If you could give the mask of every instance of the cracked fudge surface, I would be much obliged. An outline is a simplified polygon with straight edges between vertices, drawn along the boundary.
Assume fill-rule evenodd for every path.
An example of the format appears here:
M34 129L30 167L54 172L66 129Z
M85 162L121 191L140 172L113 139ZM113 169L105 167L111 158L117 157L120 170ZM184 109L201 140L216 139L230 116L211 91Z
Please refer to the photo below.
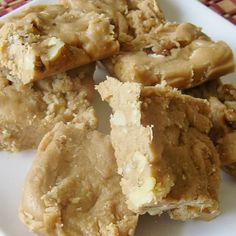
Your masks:
M222 165L225 171L232 175L236 177L236 86L232 84L223 84L220 80L216 80L202 85L193 89L187 90L186 89L186 93L196 97L208 99L210 105L213 123L213 127L211 132L211 136L215 143L219 152Z
M214 217L219 213L218 204L219 172L219 158L215 148L208 135L212 125L209 117L210 113L208 101L194 98L190 96L182 95L178 92L169 88L163 87L143 87L138 83L122 83L113 78L108 78L106 81L98 85L97 88L103 99L108 101L113 110L113 114L111 118L111 139L118 165L118 171L122 177L121 182L122 190L127 199L128 208L136 212L142 214L147 212L153 215L160 214L164 211L168 211L172 219L187 220L195 218L210 219Z
M115 30L118 36L118 39L120 43L122 48L129 47L130 43L134 41L139 41L138 38L143 38L143 34L148 34L151 30L161 23L163 23L165 20L164 16L157 3L156 0L93 0L61 0L61 2L68 5L73 9L82 9L87 12L93 11L104 14L110 18L115 25Z
M94 110L91 105L91 101L93 93L93 74L95 67L94 63L86 66L50 77L40 81L23 86L15 83L12 83L1 73L0 82L0 150L16 151L33 148L36 148L44 135L53 128L56 123L60 121L67 122L85 122L89 128L95 128L97 124L97 120L95 116Z
M103 14L99 14L95 12L89 12L87 13L77 9L70 9L62 5L40 5L38 6L33 6L18 15L6 20L0 30L0 66L6 70L11 74L13 79L16 78L23 83L26 84L32 81L41 79L57 73L66 71L91 62L96 60L103 59L109 56L113 55L119 51L119 44L114 35L114 25L111 24L110 19Z
M133 235L137 222L138 216L128 210L119 184L120 178L116 171L117 167L115 161L114 152L110 142L110 137L95 131L89 131L84 129L83 125L65 125L60 123L50 132L44 137L38 148L37 155L27 176L25 183L20 209L20 219L27 225L29 229L39 234L57 236L85 235L94 236L124 236Z
M184 89L196 86L203 83L208 80L216 79L223 75L230 73L234 70L234 61L232 52L228 45L222 41L214 42L210 39L197 27L189 23L184 23L180 24L167 22L158 25L148 33L142 35L135 40L131 41L129 46L121 47L122 50L120 54L109 59L104 60L104 64L110 73L116 76L119 80L124 81L139 82L145 85L154 85L164 82L175 88Z

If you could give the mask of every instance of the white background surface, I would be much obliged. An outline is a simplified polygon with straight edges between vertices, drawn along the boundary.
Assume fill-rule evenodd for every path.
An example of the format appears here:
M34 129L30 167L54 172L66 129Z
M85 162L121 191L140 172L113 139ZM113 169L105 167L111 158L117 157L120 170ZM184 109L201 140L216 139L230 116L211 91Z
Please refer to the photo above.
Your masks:
M224 175L222 181L220 193L221 207L221 216L210 222L202 222L198 221L190 222L180 222L172 221L166 216L157 217L145 216L140 217L138 227L135 236L236 236L236 180ZM32 236L33 234L27 232L26 227L19 222L17 215L17 211L19 203L21 190L25 175L30 166L34 155L34 151L12 154L1 152L0 155L0 236ZM204 31L216 40L225 40L233 49L236 56L236 26L228 22L195 0L159 0L160 4L169 20L180 22L187 21L192 22L202 27ZM94 103L99 117L104 121L100 123L100 131L109 132L108 126L104 123L108 122L109 114L109 109L106 103L101 104L100 98L96 94ZM105 77L103 72L99 71L96 76L98 81ZM236 78L235 74L226 77L231 81ZM47 3L47 0L39 0L35 2L42 2Z

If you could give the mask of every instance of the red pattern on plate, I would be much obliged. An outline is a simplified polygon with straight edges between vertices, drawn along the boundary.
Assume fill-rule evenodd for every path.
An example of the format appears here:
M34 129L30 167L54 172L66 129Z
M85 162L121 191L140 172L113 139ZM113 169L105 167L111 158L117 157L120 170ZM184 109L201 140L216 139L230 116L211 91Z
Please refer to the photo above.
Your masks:
M2 1L0 0L0 17L4 15L21 6L30 1L28 0L2 0Z
M236 25L236 0L201 0L201 2L207 6L212 9L216 12L224 17L231 22Z

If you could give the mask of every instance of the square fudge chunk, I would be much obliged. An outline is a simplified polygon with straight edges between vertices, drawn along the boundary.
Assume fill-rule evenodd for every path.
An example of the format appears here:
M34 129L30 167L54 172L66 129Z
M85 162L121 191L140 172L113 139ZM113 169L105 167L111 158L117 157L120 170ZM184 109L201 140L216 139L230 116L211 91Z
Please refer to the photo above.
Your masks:
M99 59L103 59L115 54L119 51L119 44L115 36L114 29L114 25L111 24L110 19L103 14L99 14L95 12L83 12L82 9L70 9L62 5L41 5L37 6L33 6L18 15L5 20L0 30L0 66L9 72L13 77L26 84L32 81L41 79L57 73L66 71Z
M168 211L172 219L185 220L196 218L210 219L219 213L218 204L219 172L219 158L216 150L208 135L212 125L209 117L210 111L209 106L207 101L180 94L180 92L164 87L142 87L141 84L128 82L122 83L113 78L109 78L106 81L98 85L97 88L103 99L108 101L113 110L113 114L111 118L111 139L118 165L118 171L122 177L121 182L122 189L127 199L127 203L130 209L141 214L148 212L153 215L160 214L164 211Z
M110 137L95 131L89 131L80 124L66 124L58 123L53 130L46 134L39 146L36 157L29 172L25 181L20 208L19 215L22 222L32 231L40 235L51 236L70 236L75 235L98 236L132 236L136 227L138 216L128 209L119 184L120 178L116 171L117 167L114 155L114 151L110 142Z
M44 135L54 127L57 122L61 121L66 123L71 122L77 123L82 122L86 123L88 128L94 129L97 125L97 119L93 108L91 104L94 89L93 86L93 75L95 68L95 64L91 64L68 72L52 76L40 81L23 86L16 83L11 83L2 73L0 77L0 150L12 151L16 151L33 148L36 148Z
M158 25L148 33L141 36L131 41L129 45L121 46L121 53L103 61L104 64L110 73L121 81L139 82L145 85L152 85L166 83L172 87L182 89L194 87L207 81L216 79L223 75L227 74L234 71L234 61L232 51L227 44L221 41L215 43L201 31L201 29L189 23L182 23L180 24L167 22Z

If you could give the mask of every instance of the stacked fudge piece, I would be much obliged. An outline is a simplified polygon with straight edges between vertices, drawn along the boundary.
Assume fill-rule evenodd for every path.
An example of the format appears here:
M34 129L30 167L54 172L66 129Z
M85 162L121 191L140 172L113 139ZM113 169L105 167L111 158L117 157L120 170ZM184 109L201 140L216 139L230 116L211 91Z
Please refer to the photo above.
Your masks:
M20 14L6 20L3 24L0 30L0 65L1 83L0 100L2 105L0 109L1 124L0 141L1 139L0 149L13 151L37 147L42 137L59 121L67 122L83 122L88 124L88 127L96 128L96 118L91 103L93 88L93 76L95 68L93 61L110 56L119 50L119 42L114 38L113 26L105 15L100 15L95 12L83 13L82 11L70 9L61 5L53 5L51 6L38 6L32 7Z
M119 44L114 35L114 27L105 15L94 12L85 13L79 10L69 9L61 5L54 5L50 6L39 6L33 7L10 19L2 26L0 34L1 40L1 56L0 63L4 72L11 75L14 81L20 81L24 84L47 77L48 76L84 65L96 60L101 59L114 54L119 51Z
M112 76L116 77L123 82L138 82L144 85L152 85L159 84L163 82L175 88L184 89L194 87L207 81L215 79L234 70L234 64L232 52L228 45L221 41L217 42L212 41L209 37L202 32L200 28L189 23L174 23L166 21L153 0L127 1L131 3L135 2L125 15L127 19L127 23L126 27L130 33L129 37L125 37L125 40L120 40L120 53L108 59L104 60L104 64ZM154 22L153 18L157 18Z
M92 103L94 89L93 76L95 69L95 61L113 55L119 51L119 44L114 32L114 26L106 15L94 11L86 12L69 8L62 5L54 5L50 6L38 6L32 7L15 16L4 21L0 30L0 71L0 105L0 149L10 151L18 151L31 148L38 148L37 154L25 182L19 214L20 219L27 225L30 230L38 234L51 235L133 235L139 216L128 209L119 184L120 176L116 173L117 168L113 149L110 143L110 137L97 131L97 120Z
M172 219L179 220L203 219L210 220L219 214L218 192L220 181L220 166L232 175L236 175L235 135L236 119L236 87L220 83L220 77L234 71L234 61L232 52L228 45L221 41L215 42L202 32L200 28L189 23L175 23L167 21L155 0L61 0L61 4L46 6L34 6L13 17L3 20L0 31L0 150L17 151L32 148L38 148L36 157L26 178L19 213L20 219L32 231L41 235L104 235L133 235L139 216L145 213L157 215L167 212ZM97 118L91 102L94 90L93 77L97 60L102 62L113 77L109 77L96 88L103 99L109 103L112 108L110 137L97 131Z
M128 40L120 41L120 53L102 61L105 66L114 78L109 78L98 86L97 88L103 99L109 103L113 111L111 118L111 140L113 145L118 166L118 172L121 176L121 184L122 190L126 197L128 206L131 210L139 214L148 213L155 215L167 211L172 219L187 220L196 218L211 219L219 213L218 197L220 158L223 166L229 173L234 174L235 169L235 155L230 145L233 147L232 121L236 118L232 102L227 107L230 119L225 135L213 135L217 128L211 103L203 96L197 96L201 99L194 98L188 89L193 88L197 91L202 89L199 85L204 84L208 81L217 81L221 76L234 71L234 63L232 51L223 41L214 42L197 27L189 23L171 23L160 17L158 23L146 26L145 16L140 7L143 0L126 14L129 29L133 36ZM226 101L225 95L223 95L222 102ZM232 95L228 100L233 101ZM145 1L150 3L155 1Z

